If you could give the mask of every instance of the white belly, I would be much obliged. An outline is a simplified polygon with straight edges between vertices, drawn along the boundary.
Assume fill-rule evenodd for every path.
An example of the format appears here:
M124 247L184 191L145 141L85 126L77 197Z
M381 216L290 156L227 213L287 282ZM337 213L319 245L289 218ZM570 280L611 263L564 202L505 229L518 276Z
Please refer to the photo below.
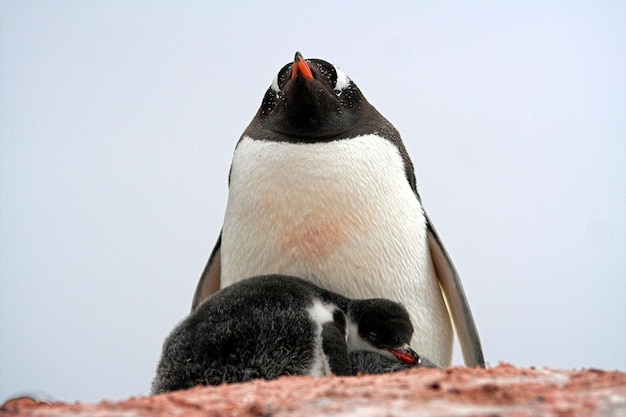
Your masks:
M402 303L409 311L415 332L412 343L417 351L438 365L450 365L452 353L452 333L450 321L438 284L428 249L424 213L405 177L403 161L396 147L385 139L372 135L326 143L306 144L260 141L244 138L236 147L231 170L228 203L222 232L221 255L221 286L225 287L242 279L256 275L275 273L294 275L351 298L387 298Z

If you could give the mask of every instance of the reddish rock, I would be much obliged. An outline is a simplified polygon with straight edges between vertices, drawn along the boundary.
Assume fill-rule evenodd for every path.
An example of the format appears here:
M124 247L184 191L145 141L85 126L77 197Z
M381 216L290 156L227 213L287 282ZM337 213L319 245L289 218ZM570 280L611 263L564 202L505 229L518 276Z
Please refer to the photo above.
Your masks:
M524 369L503 364L491 369L450 368L445 370L429 369L416 369L393 374L350 377L333 377L317 379L312 377L285 377L272 381L258 380L246 383L196 388L144 398L133 398L120 402L103 402L96 404L37 403L26 399L17 399L5 403L0 410L1 416L26 416L41 417L64 416L122 417L157 416L227 416L231 417L290 416L457 416L500 416L504 417L547 416L571 417L608 416L626 416L626 373L595 370L569 371L546 369Z

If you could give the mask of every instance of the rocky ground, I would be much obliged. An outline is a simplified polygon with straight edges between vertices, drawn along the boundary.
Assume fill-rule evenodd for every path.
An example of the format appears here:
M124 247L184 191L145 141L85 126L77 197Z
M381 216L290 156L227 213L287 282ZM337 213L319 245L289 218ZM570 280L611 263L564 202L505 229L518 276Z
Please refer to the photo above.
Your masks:
M31 416L35 417L70 416L118 417L161 416L228 416L232 417L265 416L359 416L488 416L492 417L555 416L563 417L586 416L626 416L626 373L595 370L568 371L549 369L526 369L503 364L490 369L451 368L446 370L432 369L415 369L393 374L350 377L333 377L317 379L310 377L285 377L272 381L257 380L247 383L197 388L150 397L134 398L119 402L103 402L96 404L39 403L28 399L15 399L7 402L0 409L0 416Z

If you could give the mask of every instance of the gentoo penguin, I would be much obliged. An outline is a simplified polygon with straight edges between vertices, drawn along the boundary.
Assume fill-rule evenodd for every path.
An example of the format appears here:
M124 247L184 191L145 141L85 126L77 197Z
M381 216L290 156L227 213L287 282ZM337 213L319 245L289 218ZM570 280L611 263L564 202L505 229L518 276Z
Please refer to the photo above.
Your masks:
M365 98L354 82L338 67L319 59L306 60L297 52L294 61L280 70L267 90L260 108L236 145L229 177L229 193L222 231L196 289L192 309L212 293L250 276L276 273L302 277L324 288L352 298L387 298L405 305L416 328L412 345L441 368L451 365L454 340L451 319L456 329L466 366L484 366L481 342L459 276L432 223L425 212L417 189L413 166L397 130Z
M350 360L351 352L358 358L363 352L382 357L389 362L401 362L411 366L419 365L421 359L408 345L414 331L407 312L401 305L386 299L353 300L322 289L307 281L291 276L268 275L249 278L227 287L206 300L174 329L164 343L161 358L151 392L156 393L188 388L198 385L215 385L225 382L242 382L257 378L273 379L283 375L351 375L355 372L369 373L394 371L403 367L368 369L369 361L361 360L353 367Z

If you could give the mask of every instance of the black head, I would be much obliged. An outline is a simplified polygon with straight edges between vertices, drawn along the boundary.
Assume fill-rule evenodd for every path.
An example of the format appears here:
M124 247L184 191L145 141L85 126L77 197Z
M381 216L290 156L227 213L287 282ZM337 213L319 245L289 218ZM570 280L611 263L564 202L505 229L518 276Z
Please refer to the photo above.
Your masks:
M366 300L356 300L351 304L349 316L358 325L358 334L363 341L378 349L389 351L401 361L413 364L419 364L420 360L418 355L413 351L409 345L414 330L406 309L401 305L386 299L370 299Z
M350 130L362 116L364 107L369 105L358 88L347 76L344 72L328 62L317 59L304 59L300 53L296 52L294 62L286 65L280 70L265 95L257 117L265 129L293 137L317 139L334 137Z
M418 198L413 166L399 133L394 126L367 101L359 89L344 72L332 64L319 59L304 59L300 53L296 52L294 61L286 65L279 71L265 95L260 108L241 136L240 140L247 136L257 140L297 143L310 143L325 142L353 138L359 136L373 134L383 137L392 142L398 149L404 161L407 180Z

